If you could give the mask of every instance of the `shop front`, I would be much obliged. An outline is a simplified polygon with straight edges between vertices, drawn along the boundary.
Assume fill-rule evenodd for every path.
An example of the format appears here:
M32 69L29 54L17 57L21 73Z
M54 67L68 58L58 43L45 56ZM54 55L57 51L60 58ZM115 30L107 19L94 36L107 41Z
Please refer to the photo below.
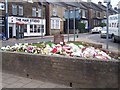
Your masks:
M16 37L17 39L26 37L35 36L44 36L46 32L45 29L45 19L41 19L31 18L15 17L11 16L12 17L8 17L9 27L8 34L9 38L11 38Z

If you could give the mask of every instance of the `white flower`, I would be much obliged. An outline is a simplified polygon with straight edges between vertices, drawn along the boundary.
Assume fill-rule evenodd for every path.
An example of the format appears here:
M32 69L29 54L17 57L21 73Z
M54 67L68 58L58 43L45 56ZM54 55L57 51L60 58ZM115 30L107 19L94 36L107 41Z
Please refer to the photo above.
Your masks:
M61 45L63 45L63 42L60 42Z

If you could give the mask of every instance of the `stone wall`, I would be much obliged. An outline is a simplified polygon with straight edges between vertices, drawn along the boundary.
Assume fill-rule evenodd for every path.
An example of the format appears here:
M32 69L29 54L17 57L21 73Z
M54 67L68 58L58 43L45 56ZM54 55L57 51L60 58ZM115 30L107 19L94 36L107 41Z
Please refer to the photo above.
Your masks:
M37 79L55 82L60 83L71 86L71 87L82 88L118 88L120 85L118 82L120 79L120 72L119 74L120 68L119 61L117 60L114 61L110 60L102 61L94 59L86 59L82 58L64 57L63 56L59 57L55 56L39 55L28 54L24 53L6 52L2 52L2 67L3 71L7 71L14 74L26 77L33 79Z

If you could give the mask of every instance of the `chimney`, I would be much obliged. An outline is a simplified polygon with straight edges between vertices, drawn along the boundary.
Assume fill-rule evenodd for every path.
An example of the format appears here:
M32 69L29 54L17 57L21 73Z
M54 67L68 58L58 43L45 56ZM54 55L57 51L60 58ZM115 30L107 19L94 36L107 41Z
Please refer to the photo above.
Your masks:
M117 7L114 7L114 10L117 10Z
M91 0L87 0L87 2L91 2Z
M99 1L98 4L100 7L102 4L102 2Z

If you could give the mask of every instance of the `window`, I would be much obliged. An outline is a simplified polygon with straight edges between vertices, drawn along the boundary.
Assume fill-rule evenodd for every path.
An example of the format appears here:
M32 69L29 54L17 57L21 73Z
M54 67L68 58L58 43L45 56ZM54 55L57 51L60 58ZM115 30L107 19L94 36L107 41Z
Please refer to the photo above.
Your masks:
M117 29L119 25L119 24L118 22L117 25Z
M44 25L41 25L41 33L44 33Z
M27 24L25 24L24 27L24 32L27 32Z
M33 33L33 25L30 25L30 32Z
M41 17L41 10L42 12L41 8L38 8L38 17Z
M32 9L32 16L36 17L36 8L34 6Z
M17 15L17 5L12 5L12 13L13 15Z
M98 17L100 17L100 12L98 12Z
M94 11L94 17L96 17L96 11Z
M34 32L37 32L37 25L34 25Z
M56 16L56 10L57 9L53 8L52 15L55 16Z
M23 6L19 6L19 15L23 15Z
M30 32L33 33L44 33L44 25L30 25Z
M55 20L51 20L51 29L60 29L60 19L53 19Z
M59 28L59 20L56 20L56 28Z
M85 10L82 10L82 17L85 17Z

